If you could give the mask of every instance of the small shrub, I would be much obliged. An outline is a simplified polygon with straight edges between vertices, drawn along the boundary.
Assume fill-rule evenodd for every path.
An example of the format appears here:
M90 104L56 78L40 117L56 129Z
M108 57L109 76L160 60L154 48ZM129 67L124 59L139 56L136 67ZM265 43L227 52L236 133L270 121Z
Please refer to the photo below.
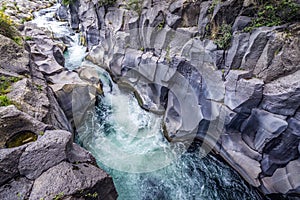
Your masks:
M264 1L260 2L260 4L258 8L258 11L256 15L249 26L244 29L245 33L251 31L255 28L263 26L276 26L295 21L298 21L300 18L300 6L292 0L282 0L278 1L272 0L274 1Z
M22 37L21 39L20 35L17 30L14 26L14 24L10 17L7 15L2 11L0 11L0 34L13 40L19 45L23 44L22 43Z
M216 36L215 37L214 41L216 45L217 45L219 49L227 49L229 48L232 37L231 26L227 24L223 24L218 31Z

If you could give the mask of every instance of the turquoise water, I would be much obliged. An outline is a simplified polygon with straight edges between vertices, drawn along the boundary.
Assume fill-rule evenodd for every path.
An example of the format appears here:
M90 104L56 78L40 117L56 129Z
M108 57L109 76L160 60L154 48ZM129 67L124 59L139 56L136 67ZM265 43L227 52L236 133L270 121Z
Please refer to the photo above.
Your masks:
M149 199L174 200L213 199L259 199L255 191L244 183L238 174L229 167L211 155L202 158L199 148L197 144L192 144L188 149L181 143L171 144L163 138L161 124L162 116L147 112L139 107L138 103L133 94L128 90L119 89L118 86L112 83L107 73L103 72L101 78L104 85L104 95L98 97L98 105L95 110L90 111L89 116L82 127L78 128L77 142L92 153L95 157L100 167L107 171L113 178L117 190L119 195L119 200L145 200Z
M189 147L181 143L170 143L163 137L161 125L162 116L147 112L140 107L132 92L125 89L120 89L111 80L107 72L100 70L100 78L103 84L104 95L98 96L97 107L89 111L86 119L83 125L77 128L78 134L76 139L78 143L91 152L97 160L98 165L109 173L113 179L119 196L118 200L184 200L217 199L226 200L260 199L256 192L244 182L236 172L210 154L203 158L198 144L193 144ZM66 22L60 22L53 20L53 16L58 6L54 6L36 14L36 18L34 21L38 26L46 28L53 32L56 37L66 37L71 38L67 53L65 51L66 65L67 69L72 70L80 66L85 55L86 48L79 44L79 38L78 34L73 34Z

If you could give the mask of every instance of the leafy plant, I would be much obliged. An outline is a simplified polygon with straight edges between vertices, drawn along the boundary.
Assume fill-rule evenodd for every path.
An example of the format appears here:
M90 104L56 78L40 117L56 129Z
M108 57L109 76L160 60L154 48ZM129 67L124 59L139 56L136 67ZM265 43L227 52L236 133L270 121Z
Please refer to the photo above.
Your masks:
M249 26L244 29L245 32L249 32L255 28L263 26L277 26L286 23L299 20L300 18L300 6L292 0L282 0L278 1L272 0L274 1L261 1L256 15Z
M232 37L231 26L227 24L223 24L218 31L216 36L215 37L214 41L217 45L219 49L227 49L229 48Z

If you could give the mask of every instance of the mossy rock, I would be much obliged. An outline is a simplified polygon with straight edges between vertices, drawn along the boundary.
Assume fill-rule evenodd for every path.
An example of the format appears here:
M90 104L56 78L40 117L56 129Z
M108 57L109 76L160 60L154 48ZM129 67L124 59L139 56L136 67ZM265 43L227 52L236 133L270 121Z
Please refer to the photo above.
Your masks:
M8 140L5 145L6 148L11 148L21 146L30 142L33 142L37 140L38 136L34 133L30 131L23 131L14 135L10 138Z

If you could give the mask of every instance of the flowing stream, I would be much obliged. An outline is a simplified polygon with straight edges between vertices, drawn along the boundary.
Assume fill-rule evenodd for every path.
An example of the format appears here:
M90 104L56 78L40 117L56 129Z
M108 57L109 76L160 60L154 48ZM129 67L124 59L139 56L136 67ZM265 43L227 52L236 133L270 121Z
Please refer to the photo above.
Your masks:
M245 199L261 199L256 191L251 187L233 170L228 166L211 155L201 158L201 153L197 144L193 144L186 152L182 154L183 144L178 143L174 144L169 143L163 136L161 124L162 116L147 112L140 107L134 95L130 90L120 87L112 81L108 73L101 69L96 69L103 84L104 95L98 96L97 106L88 113L85 123L78 129L77 142L92 153L95 157L99 166L112 176L119 196L118 200L167 200L234 199L242 200ZM68 50L65 54L66 58L66 68L71 70L82 64L85 54L86 48L79 44L79 35L71 30L66 22L59 22L52 18L57 7L57 6L36 13L36 19L34 20L39 26L48 28L57 36L61 38L68 38L70 42ZM85 65L90 65L96 67L85 61Z

